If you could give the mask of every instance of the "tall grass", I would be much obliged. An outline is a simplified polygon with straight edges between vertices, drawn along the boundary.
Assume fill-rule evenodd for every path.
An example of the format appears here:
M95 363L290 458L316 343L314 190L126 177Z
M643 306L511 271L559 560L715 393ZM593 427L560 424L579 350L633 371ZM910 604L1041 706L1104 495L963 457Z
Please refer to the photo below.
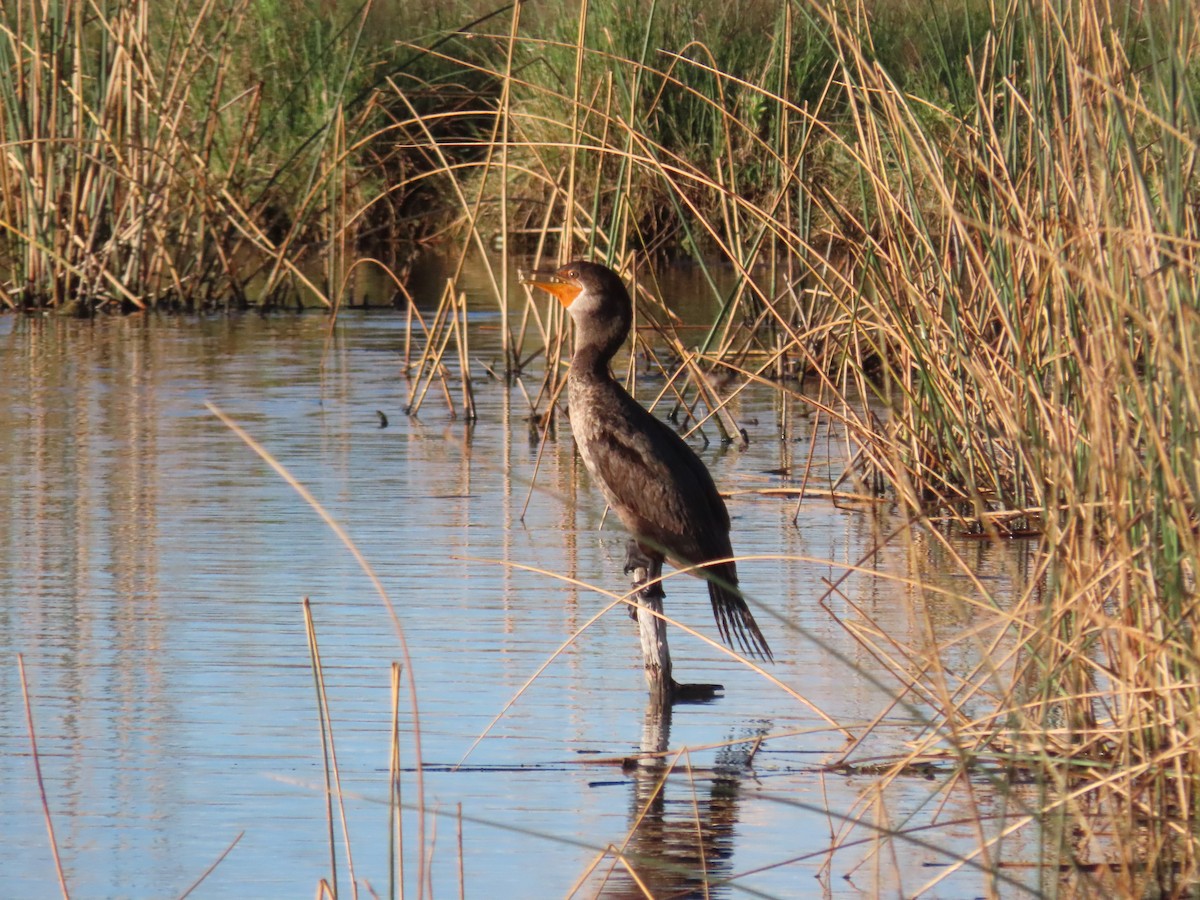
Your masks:
M0 141L5 157L0 169L1 300L11 307L53 306L85 315L102 308L192 307L245 303L252 288L270 298L280 280L327 301L338 285L310 276L293 248L295 235L337 237L348 180L344 150L337 142L349 117L341 107L356 65L356 37L364 24L361 10L332 35L307 16L299 45L294 26L284 35L262 24L297 20L266 0L196 0L167 8L145 2L39 2L17 0L0 11ZM275 53L286 46L291 89L279 85ZM295 137L285 149L271 140L281 130ZM256 43L259 65L247 64L246 44ZM287 202L279 202L280 184L287 185ZM267 285L253 284L269 270Z

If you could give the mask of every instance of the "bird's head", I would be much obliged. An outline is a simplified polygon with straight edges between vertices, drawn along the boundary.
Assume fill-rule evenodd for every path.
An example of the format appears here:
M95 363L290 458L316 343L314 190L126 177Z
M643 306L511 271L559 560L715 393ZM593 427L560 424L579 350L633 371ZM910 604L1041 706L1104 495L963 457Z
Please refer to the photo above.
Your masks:
M576 259L555 271L534 271L523 279L523 283L540 288L555 296L569 312L578 326L593 332L619 332L618 342L624 339L632 319L632 304L628 293L619 276L607 266Z

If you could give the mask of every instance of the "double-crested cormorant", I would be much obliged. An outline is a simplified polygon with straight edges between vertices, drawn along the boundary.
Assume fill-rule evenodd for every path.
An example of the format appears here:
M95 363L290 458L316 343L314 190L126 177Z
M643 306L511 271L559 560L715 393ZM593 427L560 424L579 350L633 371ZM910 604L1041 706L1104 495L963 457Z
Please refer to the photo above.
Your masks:
M772 659L769 647L737 587L738 580L729 537L731 519L705 465L675 431L648 412L613 378L608 366L628 334L632 323L632 303L620 276L603 265L576 260L553 272L533 272L525 281L554 295L568 310L576 326L575 348L568 374L569 415L575 440L587 470L631 536L627 572L643 565L652 581L660 577L664 559L681 568L720 560L694 573L708 578L709 596L722 639L732 647L735 641L746 654Z

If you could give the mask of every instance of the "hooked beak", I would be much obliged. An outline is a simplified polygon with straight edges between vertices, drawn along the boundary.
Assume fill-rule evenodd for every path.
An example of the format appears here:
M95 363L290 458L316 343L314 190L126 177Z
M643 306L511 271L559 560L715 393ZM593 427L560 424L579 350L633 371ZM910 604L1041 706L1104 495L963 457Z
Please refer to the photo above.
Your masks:
M522 283L544 290L556 297L564 307L569 307L581 291L581 286L555 272L547 271L534 271L522 279Z

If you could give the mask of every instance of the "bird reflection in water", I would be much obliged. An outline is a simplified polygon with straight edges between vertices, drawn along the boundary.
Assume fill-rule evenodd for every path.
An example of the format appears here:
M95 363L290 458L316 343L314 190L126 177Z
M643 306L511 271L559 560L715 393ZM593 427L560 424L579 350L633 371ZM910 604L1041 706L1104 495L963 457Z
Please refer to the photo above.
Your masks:
M607 858L597 865L592 882L580 895L614 898L679 897L720 897L729 893L741 781L749 772L753 751L766 728L720 750L711 769L688 769L688 759L668 750L672 712L671 705L662 706L649 702L643 724L642 752L626 764L632 782L628 835L612 845Z

